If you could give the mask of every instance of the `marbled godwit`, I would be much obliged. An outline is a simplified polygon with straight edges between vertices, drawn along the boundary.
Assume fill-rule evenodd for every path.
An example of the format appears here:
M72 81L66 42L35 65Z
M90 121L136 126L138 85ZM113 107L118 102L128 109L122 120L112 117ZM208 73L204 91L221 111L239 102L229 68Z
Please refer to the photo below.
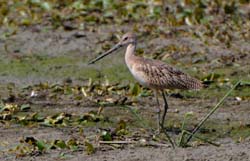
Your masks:
M164 123L166 114L168 109L168 105L164 90L165 89L199 89L203 87L202 82L186 74L179 70L168 65L161 61L157 60L148 59L141 57L135 56L136 42L136 36L132 33L126 33L122 38L119 43L109 50L96 58L90 61L89 64L92 64L113 52L122 47L126 46L125 61L130 71L135 78L140 84L153 90L154 90L154 94L156 99L158 112L158 123L159 127L163 130L166 135L173 146L172 141L164 129ZM162 119L160 119L160 107L158 98L157 94L159 91L161 92L165 103L164 108Z

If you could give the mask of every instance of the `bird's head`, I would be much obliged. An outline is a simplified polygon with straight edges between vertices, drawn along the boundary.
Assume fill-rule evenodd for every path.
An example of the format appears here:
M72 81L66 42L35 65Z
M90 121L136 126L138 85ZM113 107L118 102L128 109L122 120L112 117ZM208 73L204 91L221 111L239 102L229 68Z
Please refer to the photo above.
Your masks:
M130 32L129 32L125 34L124 34L121 39L119 43L117 44L120 44L122 46L127 46L129 44L135 44L136 42L136 38L135 34L134 34Z
M130 32L129 32L125 34L124 34L119 42L114 46L106 52L105 52L96 58L90 61L88 64L93 64L97 61L112 53L122 47L126 46L130 44L135 44L136 42L136 38L135 34L134 34Z

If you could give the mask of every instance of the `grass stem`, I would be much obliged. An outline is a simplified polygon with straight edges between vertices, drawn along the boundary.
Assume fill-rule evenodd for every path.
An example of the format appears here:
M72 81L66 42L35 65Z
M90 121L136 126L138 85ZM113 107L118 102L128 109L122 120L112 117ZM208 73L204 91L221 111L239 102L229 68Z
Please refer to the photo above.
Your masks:
M200 122L192 132L188 138L185 144L187 144L192 138L195 134L201 127L206 121L220 106L221 105L223 104L225 100L232 92L241 82L241 80L238 81L238 82L234 84L234 85L224 96L214 107Z

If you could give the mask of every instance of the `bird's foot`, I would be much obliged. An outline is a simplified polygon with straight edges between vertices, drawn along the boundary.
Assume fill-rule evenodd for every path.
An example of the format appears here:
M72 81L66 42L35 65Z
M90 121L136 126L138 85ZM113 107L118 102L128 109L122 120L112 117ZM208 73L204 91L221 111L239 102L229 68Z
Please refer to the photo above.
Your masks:
M167 132L167 130L162 123L160 126L161 127L160 132L161 132L165 135L167 139L171 144L174 149L176 144L175 142L170 136Z

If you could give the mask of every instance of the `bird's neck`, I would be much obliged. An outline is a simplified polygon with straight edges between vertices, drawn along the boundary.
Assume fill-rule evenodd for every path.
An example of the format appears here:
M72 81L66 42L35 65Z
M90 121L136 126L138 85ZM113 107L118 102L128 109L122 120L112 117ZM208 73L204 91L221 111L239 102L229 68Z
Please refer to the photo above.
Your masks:
M129 44L126 49L125 59L126 63L128 66L131 65L131 64L136 56L135 55L136 44Z

